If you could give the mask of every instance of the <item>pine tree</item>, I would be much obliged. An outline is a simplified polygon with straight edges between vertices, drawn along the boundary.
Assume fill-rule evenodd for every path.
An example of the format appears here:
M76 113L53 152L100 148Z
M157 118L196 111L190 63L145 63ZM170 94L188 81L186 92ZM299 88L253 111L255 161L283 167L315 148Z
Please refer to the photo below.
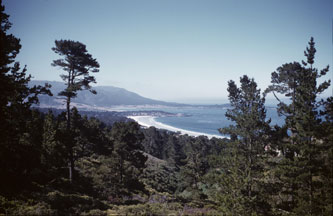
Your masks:
M165 134L163 137L163 132L159 131L154 127L149 127L148 129L144 131L145 135L144 145L145 147L145 152L146 152L160 159L166 159L166 146L162 144L164 144L164 139L163 141Z
M26 123L33 118L30 108L32 104L37 103L39 94L52 94L48 89L50 87L47 83L44 87L40 86L28 87L31 76L26 74L27 70L25 66L22 70L20 64L14 61L21 48L20 40L13 35L7 33L12 24L8 20L9 16L4 12L5 8L0 1L0 21L1 25L0 38L1 49L0 50L0 117L1 121L0 128L0 169L2 173L0 180L0 192L8 192L22 184L17 184L20 180L25 179L24 176L28 176L34 165L26 162L32 157L34 158L36 152L39 148L32 143L30 125Z
M207 157L209 153L210 149L210 146L206 143L208 143L206 139L202 136L194 139L191 139L189 144L189 148L187 151L187 156L184 161L185 165L181 168L181 172L183 179L183 180L186 185L191 187L194 192L200 192L199 184L202 183L203 176L207 173L209 167L208 165L208 161Z
M265 92L273 92L276 97L280 102L277 107L280 113L286 116L286 127L289 131L290 135L287 142L281 142L280 149L284 157L280 160L277 176L284 187L281 192L283 199L278 206L284 210L300 214L313 215L322 214L321 196L318 192L321 187L325 187L322 183L320 171L325 168L321 162L325 148L321 141L322 137L318 136L321 129L321 119L319 115L319 109L322 103L317 100L317 96L329 87L331 81L325 81L321 84L317 84L317 79L325 75L328 71L328 66L319 72L316 68L313 67L316 50L313 38L311 38L308 47L304 53L307 58L306 62L302 61L302 64L296 62L283 65L284 66L278 68L278 72L272 72L272 84ZM283 94L292 101L289 105L279 100L276 93Z
M50 110L46 115L44 119L43 125L42 144L41 150L42 152L41 158L41 162L45 169L45 172L53 178L59 177L60 172L60 168L65 166L66 150L58 138L59 134L59 127L55 118L55 117Z
M122 122L117 122L112 126L111 133L111 137L113 144L113 152L112 154L114 166L113 170L116 177L116 181L114 182L115 190L119 192L119 196L122 193L127 193L132 190L136 190L142 186L138 180L138 177L142 174L147 158L143 153L144 148L141 143L143 139L143 135L140 130L140 126L135 122L124 123Z
M246 159L243 154L239 152L236 146L241 145L236 141L234 141L226 144L225 148L218 157L215 162L220 164L214 164L215 166L217 165L217 170L214 174L218 176L213 179L218 183L218 189L215 193L215 198L220 205L219 209L223 214L228 215L250 215L251 213L249 210L248 205L251 201L251 198L247 196L244 192L244 187L247 183L247 178L248 168L244 162Z
M229 198L223 200L231 203L222 202L222 205L229 206L229 211L230 215L234 211L233 207L239 201L238 199L246 200L245 205L239 207L247 214L254 214L266 212L266 203L260 191L264 172L263 161L265 153L265 149L268 144L268 139L267 135L270 130L270 120L266 120L266 110L264 104L265 98L260 96L260 89L257 89L257 84L253 79L249 79L246 75L240 78L241 87L239 89L233 80L229 81L228 85L229 99L232 108L226 112L226 117L235 123L228 127L220 129L220 133L227 134L233 137L233 145L230 151L230 158L226 160L229 164L229 168L223 170L222 178L227 182L232 183L234 178L239 178L240 183L235 188L232 184L230 187L235 189L230 193L241 194L243 198L231 199L235 196L225 195Z
M64 58L54 60L51 65L56 67L60 67L67 73L59 75L64 81L66 85L66 89L59 93L59 96L63 96L66 98L67 120L67 133L68 139L66 144L69 154L69 179L72 183L74 168L74 161L73 142L70 141L71 119L71 111L70 106L72 99L76 97L78 91L84 90L88 90L94 94L96 94L95 90L91 89L90 83L96 83L95 77L90 75L90 72L94 73L98 72L99 65L97 61L88 52L85 45L81 43L70 40L55 40L55 47L52 48L53 51Z
M322 164L320 172L320 176L322 185L318 192L322 196L318 200L322 207L321 209L322 215L333 215L333 165L332 167L333 161L333 97L329 97L324 103L324 109L322 113L321 113L325 118L321 125L319 133L322 140L323 152L321 159L321 164Z

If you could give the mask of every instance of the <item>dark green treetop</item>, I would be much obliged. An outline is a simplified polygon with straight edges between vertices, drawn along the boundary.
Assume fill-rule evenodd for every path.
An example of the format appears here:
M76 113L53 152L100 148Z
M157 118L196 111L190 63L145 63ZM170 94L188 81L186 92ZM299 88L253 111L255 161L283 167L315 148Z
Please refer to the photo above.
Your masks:
M96 59L92 58L91 54L89 54L87 50L85 45L80 42L76 41L68 40L55 40L55 47L52 48L53 51L63 57L62 59L58 59L53 61L52 66L56 66L60 67L68 73L62 74L61 77L65 82L67 86L65 90L59 93L59 95L69 97L75 97L78 91L85 89L90 90L94 95L97 92L91 89L90 83L96 83L95 77L90 75L90 72L96 73L99 72L99 65Z
M69 154L69 178L72 183L74 168L74 161L73 142L70 141L71 134L71 108L70 110L71 99L77 97L77 92L85 89L88 90L94 94L96 94L96 91L91 89L90 83L96 83L95 77L90 75L90 72L94 73L98 72L99 65L97 61L88 52L85 45L80 42L76 42L71 40L55 40L55 47L52 48L53 51L63 57L63 58L52 61L54 62L50 65L57 67L61 67L66 73L59 76L64 80L67 87L59 93L59 96L66 96L67 123L67 133L68 138L66 144Z
M7 33L12 24L8 20L9 16L4 12L5 8L0 0L0 24L1 24L0 39L0 116L0 168L2 172L2 177L0 181L0 191L5 192L18 186L18 178L27 179L32 169L32 161L37 161L30 158L36 159L34 153L31 149L37 145L33 138L34 136L32 128L34 123L28 120L36 118L32 114L30 108L33 103L37 103L39 94L52 94L49 90L50 85L46 84L44 87L40 86L28 87L31 76L26 74L26 66L22 70L19 63L14 61L21 48L20 40L13 35ZM29 160L31 163L27 163Z
M327 74L329 66L326 67L319 72L318 73L318 69L314 68L313 67L316 50L314 46L315 44L313 38L311 38L309 44L304 53L307 58L306 62L302 60L302 64L297 62L287 63L277 68L277 71L274 71L271 75L271 84L265 91L265 93L270 93L271 91L279 102L278 106L278 110L279 114L286 116L286 122L289 128L293 131L295 126L295 121L294 117L297 111L297 100L299 100L299 97L308 97L308 102L315 103L317 94L320 94L328 88L330 84L330 79L329 81L325 81L321 84L317 84L317 79ZM277 94L283 94L286 98L290 98L291 102L290 104L286 104L285 102L281 101ZM306 68L309 63L310 67Z
M318 96L330 86L330 80L319 83L317 79L327 74L329 67L319 70L313 66L316 52L314 40L311 38L309 44L304 53L306 57L306 61L285 64L278 68L277 71L272 73L272 85L269 86L266 93L272 92L279 101L278 108L278 112L286 116L285 126L290 132L284 141L280 140L279 148L283 156L277 167L277 175L285 189L281 192L283 201L280 203L278 208L298 214L318 215L322 213L325 208L326 199L324 193L320 192L323 189L325 172L328 170L327 163L323 163L327 157L326 151L330 151L332 146L323 135L323 126L322 122L324 118L321 117L320 108L324 102L323 100L319 101ZM275 93L281 94L290 99L291 103L287 104L281 101Z
M229 134L232 138L230 149L224 150L229 153L224 154L223 162L228 165L224 169L222 164L222 176L221 174L222 182L221 187L226 189L225 197L222 193L220 200L225 208L221 209L226 214L233 214L237 213L250 215L260 212L264 214L268 209L264 195L261 187L263 175L265 148L269 145L268 135L270 132L270 120L266 120L265 98L261 96L260 89L258 89L255 81L244 74L240 79L241 85L239 89L233 80L229 81L228 84L229 100L232 107L225 114L227 118L234 122L234 124L219 130L224 134ZM231 194L237 194L237 197L229 195ZM239 203L236 205L230 205L230 203ZM240 206L240 200L244 203ZM238 179L237 184L234 179Z
M112 127L110 134L113 145L113 150L112 159L115 166L113 170L115 178L114 182L114 186L118 187L118 189L122 188L126 188L130 191L118 191L118 195L124 193L131 192L131 190L138 190L142 187L141 183L137 181L137 176L140 176L143 172L144 167L145 169L145 163L147 160L147 156L145 156L143 152L144 148L141 143L144 137L142 132L140 130L140 126L135 122L130 122L126 123L122 122L116 122Z

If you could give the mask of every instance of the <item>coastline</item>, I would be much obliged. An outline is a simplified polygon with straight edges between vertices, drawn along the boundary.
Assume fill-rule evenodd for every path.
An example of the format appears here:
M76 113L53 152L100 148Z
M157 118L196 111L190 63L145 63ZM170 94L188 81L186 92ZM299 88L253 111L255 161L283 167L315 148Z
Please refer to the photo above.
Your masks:
M149 128L150 127L154 127L160 129L168 130L174 132L181 132L179 133L183 135L187 134L187 135L196 137L201 136L206 136L210 139L214 137L217 138L225 138L227 137L216 135L203 133L186 130L178 128L168 125L161 123L155 120L156 116L127 116L127 118L129 118L135 121L142 126L145 127Z

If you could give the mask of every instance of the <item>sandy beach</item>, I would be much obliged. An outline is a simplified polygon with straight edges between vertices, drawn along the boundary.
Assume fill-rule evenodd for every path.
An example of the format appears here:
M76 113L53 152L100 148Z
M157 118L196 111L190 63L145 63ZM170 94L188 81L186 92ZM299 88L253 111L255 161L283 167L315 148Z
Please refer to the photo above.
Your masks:
M227 138L223 136L209 134L196 132L182 129L170 126L156 121L154 116L127 116L127 117L132 119L142 126L145 127L150 127L152 126L159 129L163 129L175 132L179 132L182 134L187 134L187 135L196 137L201 136L206 136L210 139L214 137L217 138Z

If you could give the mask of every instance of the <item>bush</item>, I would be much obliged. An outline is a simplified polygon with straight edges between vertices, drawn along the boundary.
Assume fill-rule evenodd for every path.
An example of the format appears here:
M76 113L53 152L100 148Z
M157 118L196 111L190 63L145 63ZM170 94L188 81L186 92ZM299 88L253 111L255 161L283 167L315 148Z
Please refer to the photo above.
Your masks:
M71 194L65 194L58 191L55 191L48 193L47 197L52 209L56 209L58 214L80 214L84 212L89 212L94 209L98 209L105 210L110 206L108 206L100 201L91 197L85 195Z
M30 199L26 201L16 200L9 200L9 199L2 196L0 196L0 215L28 215L26 216L33 215L37 215L35 216L42 215L50 215L55 214L55 213L46 202L40 202Z
M156 204L143 204L124 206L118 206L114 213L118 215L118 214L121 215L167 215L171 213L173 213L168 210L165 204L160 204L154 203Z
M43 202L30 206L25 204L21 205L17 208L11 213L9 214L18 215L33 216L54 215L55 213L55 211L51 209L49 205Z
M95 209L91 210L87 212L82 213L81 215L84 216L106 216L107 214L107 212L105 211L103 211L99 209Z
M147 204L143 204L124 206L115 206L115 208L111 210L108 210L108 214L111 215L222 215L214 209L210 208L198 208L190 206L187 205L183 206L179 203L162 203L164 204L158 203L145 203Z

